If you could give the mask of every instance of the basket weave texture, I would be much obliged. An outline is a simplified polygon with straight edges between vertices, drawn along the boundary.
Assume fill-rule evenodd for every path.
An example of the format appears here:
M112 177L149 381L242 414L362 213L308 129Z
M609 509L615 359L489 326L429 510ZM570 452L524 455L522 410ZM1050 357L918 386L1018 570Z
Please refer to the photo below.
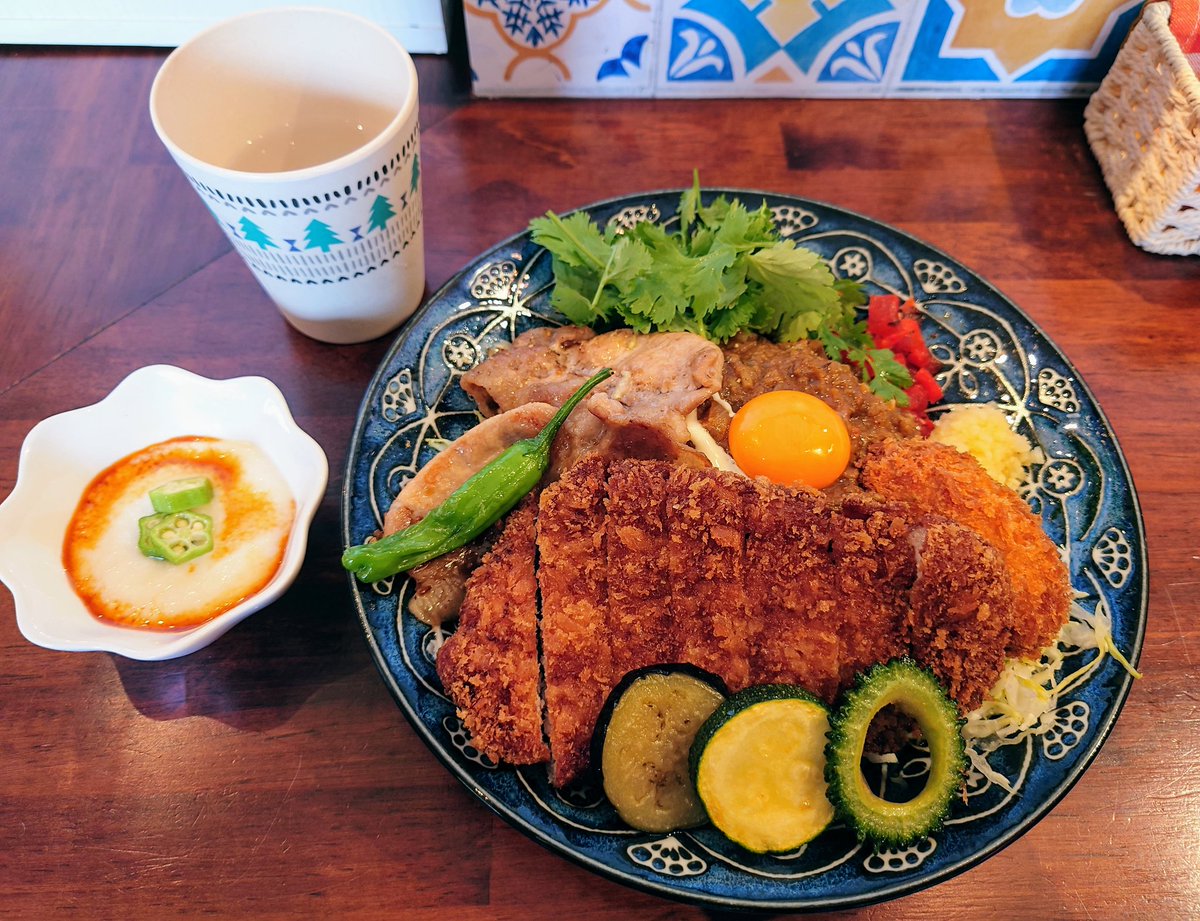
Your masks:
M1170 3L1148 3L1117 56L1112 67L1085 109L1085 133L1113 197L1117 212L1134 244L1151 252L1175 255L1200 255L1200 83L1169 28Z

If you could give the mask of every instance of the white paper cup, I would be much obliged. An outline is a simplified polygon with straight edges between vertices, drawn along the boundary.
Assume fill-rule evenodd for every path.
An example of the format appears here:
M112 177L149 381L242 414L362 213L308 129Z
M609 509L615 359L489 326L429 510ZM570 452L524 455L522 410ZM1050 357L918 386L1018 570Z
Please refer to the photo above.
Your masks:
M417 74L411 58L393 36L368 20L333 10L290 8L254 12L219 23L180 46L164 62L150 92L150 113L157 133L235 247L290 324L309 337L332 343L360 342L380 336L402 323L420 303L425 283L419 149Z

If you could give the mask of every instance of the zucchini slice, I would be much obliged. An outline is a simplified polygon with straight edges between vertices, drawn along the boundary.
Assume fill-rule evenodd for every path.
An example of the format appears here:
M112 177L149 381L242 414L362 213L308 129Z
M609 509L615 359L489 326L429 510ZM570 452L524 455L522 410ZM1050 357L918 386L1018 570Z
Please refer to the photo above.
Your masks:
M726 696L725 686L717 677L690 665L649 666L629 673L611 693L601 713L593 739L592 762L600 768L604 792L622 819L633 828L644 831L664 832L703 824L706 816L693 787L687 760L695 733Z
M833 819L834 811L825 791L824 752L829 724L826 704L798 686L774 684L749 687L725 701L704 724L692 746L691 765L697 791L713 825L734 842L754 853L784 853L796 850L820 834Z
M961 789L966 763L959 711L931 671L906 657L875 666L860 674L843 698L832 719L825 767L830 794L838 813L855 830L860 840L868 839L882 846L903 847L923 838L940 828L954 795ZM892 705L916 721L929 747L930 767L924 790L908 802L893 802L880 797L869 788L860 765L871 722L883 708Z

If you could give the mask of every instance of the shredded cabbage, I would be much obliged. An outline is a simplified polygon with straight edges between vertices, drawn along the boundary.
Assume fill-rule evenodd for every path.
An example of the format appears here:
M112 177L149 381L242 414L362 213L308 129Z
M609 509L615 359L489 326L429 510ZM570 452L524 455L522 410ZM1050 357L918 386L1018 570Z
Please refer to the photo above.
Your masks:
M962 731L972 765L984 777L1011 793L1013 789L1009 781L990 766L986 758L1001 747L1018 743L1030 736L1043 734L1053 728L1060 699L1088 679L1100 666L1107 656L1113 656L1135 679L1141 676L1114 644L1110 614L1102 599L1090 613L1074 601L1071 605L1068 620L1053 643L1036 662L1025 659L1011 659L981 706L967 715ZM1097 654L1070 673L1060 676L1067 658L1094 649Z

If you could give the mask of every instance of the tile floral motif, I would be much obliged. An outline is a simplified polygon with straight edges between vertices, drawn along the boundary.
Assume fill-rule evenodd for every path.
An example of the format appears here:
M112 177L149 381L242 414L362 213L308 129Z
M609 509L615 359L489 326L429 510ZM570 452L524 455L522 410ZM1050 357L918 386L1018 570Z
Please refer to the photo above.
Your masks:
M790 3L760 3L752 7L737 0L678 0L668 6L669 52L660 64L658 90L665 95L694 95L698 94L794 95L821 94L823 84L835 86L838 95L879 95L887 77L892 50L908 5L884 0L843 0L839 3L806 0Z
M477 91L497 95L626 95L649 94L653 72L643 68L643 57L657 16L649 3L638 0L464 0L473 79Z
M907 60L897 89L902 92L938 93L952 90L987 95L1034 96L1082 95L1092 92L1107 71L1142 6L1140 0L925 0L911 32L912 42L902 50Z
M484 95L831 96L946 95L1056 96L1089 93L1105 74L1142 5L1140 0L656 0L465 0L475 90Z

